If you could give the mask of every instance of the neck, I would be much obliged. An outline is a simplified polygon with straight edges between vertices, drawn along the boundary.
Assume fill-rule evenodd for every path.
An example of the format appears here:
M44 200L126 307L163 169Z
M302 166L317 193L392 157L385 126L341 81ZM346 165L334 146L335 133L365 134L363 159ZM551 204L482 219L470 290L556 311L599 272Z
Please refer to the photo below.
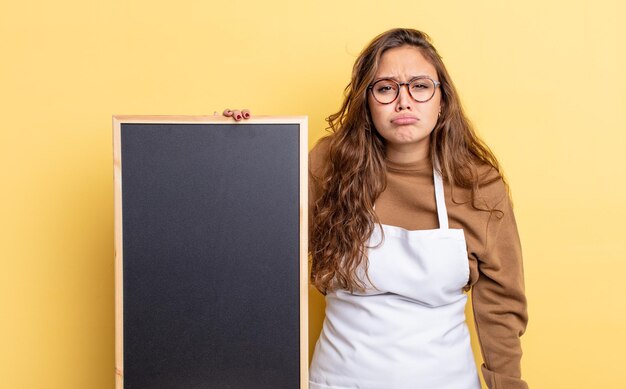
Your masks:
M428 145L412 144L399 145L395 144L386 144L386 158L393 162L403 164L413 163L421 161L425 159L429 156L429 149Z

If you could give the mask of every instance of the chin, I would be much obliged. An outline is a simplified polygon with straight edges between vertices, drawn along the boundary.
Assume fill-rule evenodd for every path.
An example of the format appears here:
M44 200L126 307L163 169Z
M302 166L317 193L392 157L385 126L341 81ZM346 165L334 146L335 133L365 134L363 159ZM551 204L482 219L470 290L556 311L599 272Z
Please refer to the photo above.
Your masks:
M404 144L417 143L422 141L427 138L429 134L422 131L405 131L399 130L401 131L395 131L391 136L387 137L388 141L392 143Z

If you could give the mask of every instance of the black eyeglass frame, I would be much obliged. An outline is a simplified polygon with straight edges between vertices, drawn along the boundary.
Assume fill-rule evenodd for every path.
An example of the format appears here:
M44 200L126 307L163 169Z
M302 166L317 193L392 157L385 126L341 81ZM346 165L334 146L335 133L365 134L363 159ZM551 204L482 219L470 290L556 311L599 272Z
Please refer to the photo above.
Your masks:
M392 79L386 78L381 79L377 80L366 88L371 92L374 99L379 103L385 105L390 104L396 101L400 93L401 87L407 85L407 91L410 97L415 101L419 103L424 103L429 101L433 98L435 94L437 89L441 86L441 82L433 80L430 76L419 76L413 78L407 82L403 83L398 82ZM390 102L384 103L379 101L376 97L373 91L373 87L380 81L389 81L393 82L398 85L396 96ZM433 93L428 99L421 101L416 99L413 95L410 90L410 84L419 79L427 79L433 82L434 86Z

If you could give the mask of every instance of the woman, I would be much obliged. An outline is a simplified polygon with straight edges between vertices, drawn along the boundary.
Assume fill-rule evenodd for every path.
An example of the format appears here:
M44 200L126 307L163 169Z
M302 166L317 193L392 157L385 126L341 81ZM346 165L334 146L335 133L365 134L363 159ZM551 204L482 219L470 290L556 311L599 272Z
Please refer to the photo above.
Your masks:
M496 158L474 132L461 107L459 98L443 63L427 35L414 29L392 29L375 38L357 58L341 109L328 119L332 134L320 140L310 153L310 249L313 261L311 281L326 297L326 318L314 352L310 372L310 389L378 388L480 389L464 313L467 291L471 289L476 328L485 364L480 368L490 389L528 388L520 373L521 348L519 339L527 325L521 249L509 195Z
M466 293L471 289L475 322L484 362L481 369L489 389L509 389L528 388L520 373L521 347L519 337L524 333L527 322L521 249L509 195L496 158L474 132L461 107L459 98L443 63L427 34L412 29L394 29L377 36L357 58L341 109L327 119L332 133L319 141L309 154L310 246L312 261L311 281L326 298L326 316L310 367L310 389L480 389L465 318Z

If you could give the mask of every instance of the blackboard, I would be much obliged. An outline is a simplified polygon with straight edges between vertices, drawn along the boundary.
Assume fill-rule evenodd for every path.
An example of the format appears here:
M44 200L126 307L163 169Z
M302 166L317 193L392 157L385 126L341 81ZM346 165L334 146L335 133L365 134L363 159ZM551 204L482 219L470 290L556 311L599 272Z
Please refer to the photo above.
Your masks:
M307 117L258 117L242 122L215 116L172 116L168 117L114 116L116 326L116 389L191 389L195 388L238 389L293 389L308 387L307 205Z

